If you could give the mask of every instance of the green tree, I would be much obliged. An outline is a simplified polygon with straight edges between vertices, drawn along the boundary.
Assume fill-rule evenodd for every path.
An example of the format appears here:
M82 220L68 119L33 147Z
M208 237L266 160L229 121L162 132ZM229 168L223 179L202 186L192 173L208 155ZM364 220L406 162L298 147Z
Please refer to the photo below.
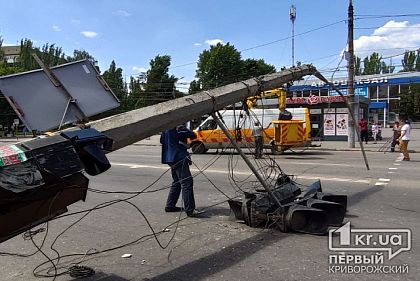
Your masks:
M40 67L35 60L31 54L35 51L38 55L40 50L36 50L34 46L32 41L29 39L22 39L20 45L21 48L19 57L19 61L18 65L22 68L22 71L27 71L36 69L40 68Z
M354 59L355 65L354 72L356 76L358 76L362 75L361 62L361 58L356 56L355 57L355 61Z
M209 50L204 50L199 56L199 60L197 65L196 76L197 80L191 81L189 89L189 93L192 94L202 90L206 90L243 80L275 72L276 70L274 66L266 63L263 59L248 59L242 60L240 52L236 50L236 48L228 43L224 45L220 43L214 46L211 46Z
M118 69L115 62L114 60L113 60L110 65L109 69L104 72L102 76L107 83L110 88L120 101L120 107L115 111L119 112L123 112L130 108L129 100L126 98L128 97L127 92L125 88L124 80L122 74L122 69L118 67Z
M242 66L242 75L241 80L247 79L276 72L276 68L272 65L268 64L262 59L247 59L243 61Z
M65 59L65 55L61 47L57 47L53 44L52 44L47 43L42 46L40 50L38 48L34 48L34 50L43 62L45 65L50 67L65 63L68 61Z
M416 52L415 67L415 71L420 71L420 47Z
M420 86L413 84L409 86L409 90L400 94L399 106L399 110L398 112L401 117L410 119L414 121L416 121L420 120Z
M194 80L190 82L190 84L188 92L190 94L194 94L201 91L202 90L200 84L197 80Z
M22 70L20 67L14 66L9 66L3 63L0 63L0 76L10 75L11 74L15 74L23 71Z
M129 97L132 102L133 106L131 109L136 109L145 106L146 104L143 93L145 88L147 78L146 74L141 73L143 74L140 74L136 77L130 77L129 89L130 89Z
M3 42L3 38L0 34L0 64L3 64L4 54L2 48Z
M80 50L74 50L72 56L67 56L66 60L70 62L75 61L83 60L87 59L88 60L95 66L99 73L100 71L98 64L98 61L88 52L82 49Z
M416 57L416 52L414 51L406 51L403 58L402 63L403 67L402 71L404 72L408 72L415 71Z
M355 74L358 75L367 75L378 74L393 73L396 67L391 65L393 64L388 65L383 61L382 60L382 55L381 57L379 53L374 52L369 56L365 57L363 61L363 65L364 67L362 72L361 69L361 59L357 57L356 56L355 65Z
M236 48L228 43L224 45L219 42L216 46L211 46L209 50L204 50L199 56L196 73L197 82L201 85L201 90L206 90L231 83L241 80L241 74L243 65L240 52L236 50Z
M179 93L176 89L176 85L175 85L178 80L174 75L169 75L169 67L171 63L171 57L167 55L158 55L150 61L150 68L147 72L147 77L143 97L145 105L151 105L155 104L172 99L177 96L179 96Z
M97 63L97 60L88 52L84 50L74 50L72 56L67 56L67 60L70 61L76 61L81 60L88 59L92 61Z
M0 124L3 125L9 125L9 124L13 119L17 118L13 110L1 92L0 93ZM0 36L0 76L2 76L17 73L23 71L18 67L13 65L11 66L7 65L9 64L4 63L4 54L1 48L3 44L3 38L4 37Z
M373 52L371 55L366 57L363 61L364 66L363 75L380 74L382 69L381 59L382 59L379 53Z
M391 65L393 64L388 65L384 62L382 60L381 65L381 72L382 74L393 73L395 69L395 66Z

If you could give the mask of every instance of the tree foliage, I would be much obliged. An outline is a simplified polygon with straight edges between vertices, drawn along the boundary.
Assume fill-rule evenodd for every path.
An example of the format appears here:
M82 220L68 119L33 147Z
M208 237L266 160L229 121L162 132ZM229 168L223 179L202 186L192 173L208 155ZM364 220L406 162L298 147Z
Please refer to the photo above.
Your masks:
M189 92L191 94L202 90L206 90L243 80L275 72L276 70L274 66L266 63L263 59L248 59L242 60L240 52L236 50L236 48L228 43L224 45L219 42L216 46L211 46L209 50L204 50L199 56L196 73L197 80L195 80L190 83Z
M3 63L4 54L2 48L3 42L3 38L0 34L0 64L4 64Z
M112 90L113 92L120 101L120 106L117 111L119 112L123 112L130 108L130 104L128 99L127 90L126 90L124 81L122 73L122 68L117 67L115 61L113 60L110 65L108 70L105 71L102 76Z
M360 75L367 75L380 74L393 73L395 69L395 66L391 65L387 65L383 60L381 55L377 52L373 52L370 56L366 56L363 60L363 62L362 62L361 58L356 56L355 59L355 75L359 76ZM362 68L362 63L363 63L363 67Z
M189 94L193 94L198 92L202 90L201 89L199 82L195 80L193 80L190 84L188 92Z
M354 72L356 76L358 76L362 75L361 59L361 58L356 56L354 62L355 60L355 67Z
M419 121L420 119L420 85L411 85L410 84L409 89L407 92L403 92L400 94L399 107L399 112L400 117L413 120L415 121Z
M147 81L147 77L145 73L141 73L136 77L131 76L130 79L129 87L130 91L129 96L132 102L131 101L132 107L132 109L135 109L146 106L146 103L144 98L142 95L144 91L146 82Z
M248 79L252 77L256 77L267 74L276 72L275 66L268 64L267 65L263 59L247 59L243 61L242 70L242 76L241 80Z
M73 56L66 56L62 48L57 46L54 44L45 43L41 48L34 46L33 40L27 39L22 39L20 43L20 52L19 56L18 61L12 64L7 64L6 67L10 69L6 73L15 73L33 70L41 68L36 61L33 56L34 53L42 60L45 65L51 67L65 63L78 60L85 59L90 59L96 66L97 62L96 59L86 51L82 50L74 50Z
M402 63L403 67L402 71L407 72L416 71L420 71L420 49L416 50L418 51L406 51L402 60Z
M145 85L145 90L142 96L145 105L152 105L160 102L169 100L175 97L179 96L179 94L176 90L176 85L175 85L178 80L175 76L168 73L171 62L171 57L167 55L158 55L150 61L150 68L147 72L147 77Z
M379 53L374 52L369 56L365 57L365 58L363 61L364 66L363 75L378 74L382 73L381 72L382 67L381 66L381 59L382 59Z
M381 64L381 72L382 74L393 73L395 69L395 66L391 65L387 65L386 63L382 61Z
M83 50L74 50L72 56L67 56L67 61L71 62L74 61L84 60L86 59L90 61L95 66L99 73L100 71L98 64L98 61L88 52L82 49Z
M236 48L228 43L225 45L218 43L217 45L211 46L209 50L204 50L199 56L199 60L197 65L196 76L202 90L206 90L232 83L240 80L242 65L241 54Z
M28 39L22 39L20 42L20 52L18 60L13 63L8 63L4 62L4 57L2 53L0 53L0 76L19 73L36 69L39 69L40 67L32 55L34 53L42 60L44 64L50 67L72 61L83 59L89 59L93 62L97 62L92 55L85 51L74 50L73 56L66 56L62 48L55 45L47 43L40 47L35 46L32 40ZM4 97L0 97L0 111L3 116L0 120L7 123L6 119L11 121L17 117L7 102ZM0 36L0 48L3 42L2 36Z

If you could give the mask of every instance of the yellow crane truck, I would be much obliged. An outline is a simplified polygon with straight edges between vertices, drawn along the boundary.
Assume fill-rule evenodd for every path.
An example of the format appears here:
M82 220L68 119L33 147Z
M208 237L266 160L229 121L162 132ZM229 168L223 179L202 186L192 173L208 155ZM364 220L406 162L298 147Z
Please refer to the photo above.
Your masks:
M280 88L269 91L261 92L260 95L248 98L246 102L249 110L248 114L239 110L228 110L220 111L222 119L231 133L236 137L238 144L242 147L250 147L254 145L255 141L252 132L254 121L258 120L264 129L263 141L265 148L271 148L273 153L280 153L293 147L309 145L311 140L311 129L309 112L308 108L296 108L289 111L291 120L279 120L279 115L285 111L286 99L286 91ZM190 144L193 153L203 154L210 149L216 149L230 147L230 142L228 138L216 123L211 115L201 123L196 130L197 139L193 140ZM265 108L257 104L265 98L278 97L278 108ZM240 123L240 129L237 128Z

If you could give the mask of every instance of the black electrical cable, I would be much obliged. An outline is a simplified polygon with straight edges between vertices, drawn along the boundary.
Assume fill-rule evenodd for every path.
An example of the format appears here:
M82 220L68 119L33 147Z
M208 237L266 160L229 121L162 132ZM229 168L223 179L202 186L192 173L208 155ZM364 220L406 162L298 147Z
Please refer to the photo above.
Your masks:
M69 266L68 273L69 275L74 278L84 278L92 276L96 273L95 272L92 268L85 266L78 265L74 265L70 267Z
M64 255L60 257L61 259L70 257L83 256L92 256L101 254L119 249L132 245L135 245L142 241L143 242L144 242L151 238L156 238L157 235L167 232L164 230L175 225L176 225L176 230L180 222L188 218L188 217L181 218L181 215L178 220L168 225L161 231L146 235L142 236L135 240L125 244L110 248L103 250L90 253L87 252L83 254L72 254ZM38 277L54 277L49 274L45 274L39 273L45 269L39 269L43 266L51 261L53 262L59 258L55 258L45 262L37 266L34 270L34 275ZM224 200L213 204L203 209L204 210L217 206L221 204L225 204L228 200ZM174 233L166 246L163 246L166 248L172 241L176 233ZM56 274L55 277L68 273L68 271L64 271ZM130 202L139 212L140 209ZM143 241L142 240L146 238L147 239ZM238 197L234 197L233 199Z
M174 239L178 225L181 219L181 215L177 223L175 230L171 238L166 245L162 245L157 237L158 233L159 234L163 232L155 232L149 222L147 218L141 210L134 204L128 201L139 194L135 193L134 196L128 197L130 198L123 199L119 202L124 202L129 204L136 208L137 210L143 217L152 231L153 236L161 248L166 249L164 248L168 247L172 240ZM67 231L73 226L79 222L85 217L91 213L89 212L96 210L100 207L110 206L109 204L105 204L105 206L100 206L103 204L99 204L96 208L93 208L89 211L83 216L68 227L61 233L55 238L50 248L55 251L53 246L62 234L63 234ZM41 277L51 277L51 274L49 274L50 268L47 272L47 275L43 275L36 271L39 267L34 270L34 275ZM54 266L54 277L68 272L70 270L57 274L57 268L58 267ZM109 193L117 193L115 192L111 192L97 191L102 194ZM107 203L120 203L114 200L109 202L104 202ZM230 197L222 192L226 197L230 198ZM59 261L60 257L57 257L56 260ZM200 170L200 173L203 173L203 170ZM48 262L52 262L50 258ZM42 266L46 263L44 263L39 266ZM212 183L215 187L217 186L213 183ZM146 189L143 189L143 193L144 191ZM97 253L104 252L102 251ZM218 189L220 192L222 191Z
M69 257L79 256L83 254L75 254L60 256L58 252L53 247L60 237L63 234L87 216L92 212L118 203L126 203L135 208L142 216L147 223L153 234L146 235L128 243L93 253L85 253L84 256L96 255L131 245L134 245L140 242L145 238L154 238L162 249L167 248L175 236L179 224L182 219L180 215L179 218L176 222L172 223L168 226L176 225L174 233L166 245L161 244L157 236L165 231L155 232L144 213L133 203L128 201L143 193L158 181L167 171L166 171L154 182L139 192L119 192L122 194L133 195L123 199L113 200L99 204L93 208L59 216L53 219L63 218L72 215L85 213L84 215L73 223L55 238L50 248L57 253L58 257L52 259L46 255L36 243L31 239L38 251L42 253L48 260L38 266L34 269L34 275L40 277L54 277L54 279L58 276L65 273L74 272L75 275L80 276L77 274L89 274L90 270L86 267L83 268L79 266L75 267L71 267L65 271L58 273L57 270L57 265L62 258ZM47 274L42 274L38 269L48 263L52 263L52 267L47 270ZM108 192L92 189L89 190L103 194L114 194L118 192ZM42 231L33 231L30 236L32 238L36 233L40 233ZM208 208L227 202L225 201L206 207ZM224 195L228 198L232 199L220 190L220 189L216 188ZM215 163L213 162L209 165L205 166L206 169ZM48 224L46 230L45 238L48 233ZM203 173L204 169L199 169L199 173ZM271 169L269 174L269 177L273 173ZM215 188L216 186L214 183L210 181ZM50 273L53 268L54 274ZM155 192L163 189L153 190ZM215 160L219 159L220 155L219 156ZM240 125L243 126L245 122Z

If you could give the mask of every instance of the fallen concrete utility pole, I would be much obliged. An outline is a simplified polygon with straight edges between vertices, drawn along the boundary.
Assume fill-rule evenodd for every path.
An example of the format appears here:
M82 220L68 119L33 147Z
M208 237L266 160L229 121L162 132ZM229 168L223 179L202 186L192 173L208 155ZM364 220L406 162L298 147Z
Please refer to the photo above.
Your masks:
M280 87L289 82L300 79L304 76L317 73L316 68L310 65L304 65L261 77L247 80L155 105L128 112L86 124L91 128L80 130L71 129L58 132L52 136L38 138L11 146L2 148L0 161L0 225L5 226L0 229L0 242L4 241L21 233L39 224L52 219L62 213L68 211L66 207L80 200L85 200L89 180L84 173L94 176L105 171L111 166L103 152L119 149L159 132L203 115L212 113L227 106L244 100L250 96L254 96L260 92Z
M167 129L221 109L227 106L244 100L248 97L257 95L261 91L270 90L276 88L281 87L286 83L291 81L298 80L307 75L313 75L319 72L311 65L304 65L299 67L295 67L272 74L224 86L214 89L187 96L155 105L131 111L89 123L87 125L101 132L110 138L114 140L113 150L116 150L148 137L161 131Z

